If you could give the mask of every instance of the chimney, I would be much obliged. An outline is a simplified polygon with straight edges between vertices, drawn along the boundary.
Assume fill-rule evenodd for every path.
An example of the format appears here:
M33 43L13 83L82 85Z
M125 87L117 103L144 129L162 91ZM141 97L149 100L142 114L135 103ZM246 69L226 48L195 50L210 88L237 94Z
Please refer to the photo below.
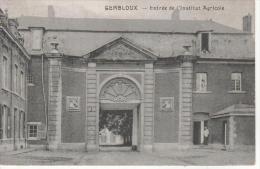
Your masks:
M48 17L53 18L55 17L55 13L54 9L52 5L48 5Z
M177 9L173 11L171 16L171 20L180 20L180 11Z
M243 17L243 31L246 32L252 32L252 16L253 15L249 14Z

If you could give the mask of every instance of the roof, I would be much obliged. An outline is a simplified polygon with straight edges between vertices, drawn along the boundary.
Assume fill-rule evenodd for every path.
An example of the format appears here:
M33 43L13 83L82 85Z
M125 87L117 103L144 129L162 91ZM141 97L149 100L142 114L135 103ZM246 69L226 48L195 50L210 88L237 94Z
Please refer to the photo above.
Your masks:
M249 115L253 116L255 113L255 107L254 105L242 104L236 104L232 105L221 110L212 114L212 118L223 117L223 116L238 115L242 116L245 115Z
M66 30L89 31L105 31L105 32L109 31L130 32L143 32L178 33L196 33L199 31L212 31L216 33L245 33L241 30L237 29L217 23L211 20L144 20L138 19L140 20L134 19L111 19L77 18L55 18L41 17L27 16L23 16L18 19L19 25L19 29L27 29L30 27L43 27L47 30Z

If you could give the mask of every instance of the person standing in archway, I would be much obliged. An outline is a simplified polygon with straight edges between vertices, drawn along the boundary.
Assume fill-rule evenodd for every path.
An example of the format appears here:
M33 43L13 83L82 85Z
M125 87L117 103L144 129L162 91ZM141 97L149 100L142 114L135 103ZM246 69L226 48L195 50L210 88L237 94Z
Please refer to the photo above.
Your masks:
M208 143L209 131L207 127L205 125L204 130L204 134L203 132L204 136L204 145L208 145Z

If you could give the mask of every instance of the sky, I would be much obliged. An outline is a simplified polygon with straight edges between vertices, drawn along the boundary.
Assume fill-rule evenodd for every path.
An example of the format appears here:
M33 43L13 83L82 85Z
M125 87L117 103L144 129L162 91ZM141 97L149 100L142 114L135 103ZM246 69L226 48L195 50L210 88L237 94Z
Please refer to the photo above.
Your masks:
M165 6L168 8L171 6L175 6L175 7L179 5L184 6L209 6L224 7L224 10L218 11L209 11L201 10L197 11L191 10L182 10L180 14L181 19L192 19L207 20L211 19L217 22L237 28L242 30L242 17L249 13L254 16L254 0L0 0L0 8L4 9L8 8L8 13L10 17L18 17L22 15L27 16L39 16L46 17L48 5L53 5L55 12L56 17L79 18L104 18L137 19L170 19L172 14L173 10L168 10L164 11L160 10L149 10L152 5L153 7L160 6ZM105 5L138 5L138 11L105 11ZM146 8L148 9L141 9Z

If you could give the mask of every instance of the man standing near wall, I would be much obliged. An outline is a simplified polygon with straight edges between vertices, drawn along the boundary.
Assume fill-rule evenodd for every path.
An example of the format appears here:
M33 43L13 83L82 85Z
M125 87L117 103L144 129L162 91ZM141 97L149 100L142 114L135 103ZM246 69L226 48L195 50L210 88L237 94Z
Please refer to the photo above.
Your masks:
M207 127L205 125L204 130L204 145L208 145L208 143L209 131Z

